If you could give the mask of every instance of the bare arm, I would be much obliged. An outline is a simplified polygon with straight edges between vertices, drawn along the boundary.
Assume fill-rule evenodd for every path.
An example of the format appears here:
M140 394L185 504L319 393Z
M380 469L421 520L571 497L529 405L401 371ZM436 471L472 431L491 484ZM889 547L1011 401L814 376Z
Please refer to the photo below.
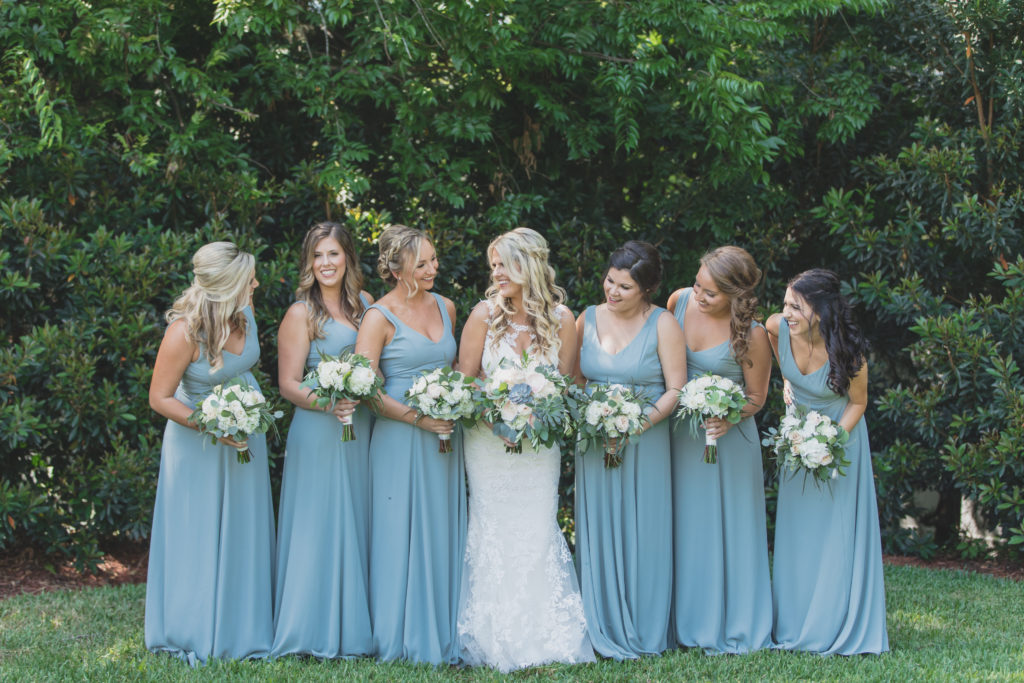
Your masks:
M159 347L149 390L149 402L152 409L164 417L186 427L198 430L197 426L187 421L193 410L173 396L188 366L198 354L198 345L186 338L186 321L178 319L169 326ZM221 437L219 442L235 447L241 447L245 444L228 437Z
M658 344L658 353L663 373L666 389L662 396L657 399L649 416L652 426L671 415L677 403L679 391L685 382L686 376L686 364L685 341L681 327L673 315L666 311L659 314L657 322Z
M581 370L581 351L584 337L585 321L585 310L576 318L576 342L575 349L574 378L576 383L581 386L586 385L586 379Z
M480 302L475 306L470 315L463 330L459 346L458 367L460 371L469 376L480 378L482 358L488 325L489 310L486 302Z
M353 413L359 402L345 400L337 401L333 407L319 408L312 405L315 398L307 388L301 386L305 371L305 363L313 342L309 339L307 320L307 309L303 303L297 302L289 308L279 328L278 339L278 376L279 388L282 396L300 408L325 412L332 412L340 419Z
M667 310L675 316L675 309L678 301L684 291L684 288L682 288L674 291L670 296L666 305Z
M559 352L558 371L564 375L574 376L578 359L577 336L577 329L574 323L572 312L566 307L562 306L558 310L560 320L559 337L560 343Z
M862 417L866 409L868 396L868 367L865 361L856 375L852 378L848 393L849 401L839 421L840 425L848 432L852 431Z

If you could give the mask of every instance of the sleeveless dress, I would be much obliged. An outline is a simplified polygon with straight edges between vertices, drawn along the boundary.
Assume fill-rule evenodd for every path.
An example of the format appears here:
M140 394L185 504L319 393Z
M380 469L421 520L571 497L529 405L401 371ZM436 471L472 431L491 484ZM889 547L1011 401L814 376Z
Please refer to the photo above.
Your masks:
M862 417L851 432L845 451L850 463L846 475L832 481L831 491L808 482L804 486L803 475L780 472L773 566L774 640L777 648L846 655L886 652L888 645L879 524L867 429ZM796 404L818 411L838 422L848 402L848 396L835 394L827 385L828 363L808 375L801 373L793 359L788 325L779 322L778 357L783 377L790 382Z
M594 661L572 559L557 523L558 491L561 457L558 445L537 451L524 442L522 454L506 454L504 441L482 424L465 431L465 456L469 485L469 520L458 625L462 658L467 665L487 665L505 673L513 670L555 662L576 663ZM492 334L488 332L482 356L482 372L491 376L503 359L518 360L513 341L523 328L515 328L494 346ZM557 349L539 360L557 366Z
M251 462L238 463L236 448L210 442L210 437L168 419L164 434L149 554L145 616L145 646L152 651L167 651L194 664L214 658L236 659L267 656L273 640L273 590L274 524L265 435L255 435L248 440ZM223 366L212 374L203 348L198 359L188 365L174 397L193 409L218 385L239 376L255 387L259 387L250 370L258 363L260 351L253 312L248 306L244 310L248 325L242 354L223 351Z
M673 616L674 632L678 645L703 648L709 652L744 653L771 646L772 610L761 446L755 419L746 417L718 440L718 459L716 465L703 462L704 440L702 429L694 437L686 423L675 424L671 430L674 532L674 573ZM703 351L686 350L688 381L709 371L744 384L743 372L727 341ZM675 315L681 326L692 290L688 287L676 305Z
M368 406L360 404L353 415L354 441L341 442L341 424L333 414L296 407L288 435L278 515L278 549L276 571L274 656L298 652L324 658L364 656L373 652L369 607L369 445L371 437L371 420ZM314 369L323 353L333 356L352 349L357 332L331 318L323 326L324 338L312 340L305 368Z
M416 662L456 664L459 657L456 625L466 524L465 475L459 429L452 436L453 453L439 453L438 435L401 421L380 417L375 421L370 446L372 500L370 555L370 602L374 652L382 660L404 659ZM456 354L456 344L445 305L438 294L433 294L444 322L444 333L437 343L412 329L382 306L372 305L396 327L393 340L382 349L379 365L388 395L404 404L404 394L421 372L451 364Z
M669 617L672 587L672 516L669 421L663 420L637 437L630 438L622 452L623 463L617 468L605 469L602 447L597 446L576 455L576 535L581 589L590 637L596 651L603 656L620 660L663 652L669 645ZM590 383L619 383L636 388L653 401L665 393L664 377L657 350L657 319L664 310L657 306L635 338L617 354L609 354L600 347L593 305L585 311L585 327L580 360L581 371Z

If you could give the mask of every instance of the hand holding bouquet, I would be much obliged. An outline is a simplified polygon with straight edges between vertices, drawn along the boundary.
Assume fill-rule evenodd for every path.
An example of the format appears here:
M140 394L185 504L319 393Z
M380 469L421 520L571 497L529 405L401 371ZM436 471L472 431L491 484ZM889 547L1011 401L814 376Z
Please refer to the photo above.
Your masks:
M689 419L691 434L696 434L697 424L704 425L705 419L713 417L721 419L733 424L739 423L742 418L741 412L747 401L741 386L732 380L709 372L691 380L679 391L677 419ZM704 462L710 464L717 463L717 440L705 432Z
M493 432L515 444L506 448L506 453L522 453L522 439L528 439L534 449L553 445L566 431L567 406L565 392L569 384L569 378L559 374L555 367L536 363L524 352L519 363L504 359L501 365L483 384L481 403L484 419L493 423Z
M262 393L238 377L224 384L215 386L212 392L187 419L197 426L200 432L212 436L212 443L216 444L219 438L226 437L245 444L250 436L266 432L271 429L276 430L275 420L283 416L283 411L272 411ZM248 463L251 458L247 446L238 449L238 463Z
M649 420L642 410L644 401L637 393L620 384L597 384L590 387L590 392L581 397L577 428L581 444L585 450L593 443L600 442L604 447L605 468L617 467L622 464L621 447L625 439L640 432Z
M334 357L323 353L318 365L307 374L301 385L309 389L309 395L316 397L312 404L318 407L330 409L338 400L360 401L375 398L383 385L383 381L373 370L368 357L350 352ZM356 440L351 415L340 418L342 425L341 442Z
M447 366L443 366L429 372L425 372L415 380L405 396L409 406L414 408L424 415L435 419L458 421L466 423L472 421L474 414L474 392L473 379ZM444 453L452 452L449 434L439 434L439 452Z
M799 470L803 470L805 479L810 474L816 486L820 487L823 482L831 486L831 480L846 474L844 468L850 464L845 453L845 445L849 439L849 435L844 428L821 413L797 406L792 412L788 411L782 419L778 429L773 428L768 431L768 435L761 443L772 448L781 467L785 467L794 475Z

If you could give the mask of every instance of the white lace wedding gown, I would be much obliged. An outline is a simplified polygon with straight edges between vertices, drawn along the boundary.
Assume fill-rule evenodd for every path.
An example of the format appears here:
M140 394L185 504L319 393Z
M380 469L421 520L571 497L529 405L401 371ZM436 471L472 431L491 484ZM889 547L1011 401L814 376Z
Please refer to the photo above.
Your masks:
M502 672L555 662L576 663L594 661L572 558L556 521L561 456L557 447L536 451L525 442L522 454L507 454L503 441L482 424L466 431L464 442L465 463L469 481L469 516L458 624L462 660L469 665L488 665ZM490 376L503 358L518 359L512 343L523 328L518 326L494 348L489 333L482 357L482 371ZM554 358L545 359L557 366L557 352Z

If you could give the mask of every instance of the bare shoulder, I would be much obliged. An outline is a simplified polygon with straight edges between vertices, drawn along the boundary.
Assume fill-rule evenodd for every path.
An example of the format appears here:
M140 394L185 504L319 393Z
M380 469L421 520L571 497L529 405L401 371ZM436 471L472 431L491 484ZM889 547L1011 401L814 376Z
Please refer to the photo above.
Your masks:
M360 297L365 301L371 304L375 302L375 299L372 294L365 290L360 290Z
M767 332L767 334L774 338L778 338L781 318L781 314L775 313L770 316L765 322L764 327Z
M683 294L686 288L679 288L674 291L669 297L667 302L666 307L669 312L674 314L678 302L680 298Z
M667 334L671 338L681 338L682 334L682 330L677 319L672 313L667 310L663 310L658 314L657 327L659 337Z

